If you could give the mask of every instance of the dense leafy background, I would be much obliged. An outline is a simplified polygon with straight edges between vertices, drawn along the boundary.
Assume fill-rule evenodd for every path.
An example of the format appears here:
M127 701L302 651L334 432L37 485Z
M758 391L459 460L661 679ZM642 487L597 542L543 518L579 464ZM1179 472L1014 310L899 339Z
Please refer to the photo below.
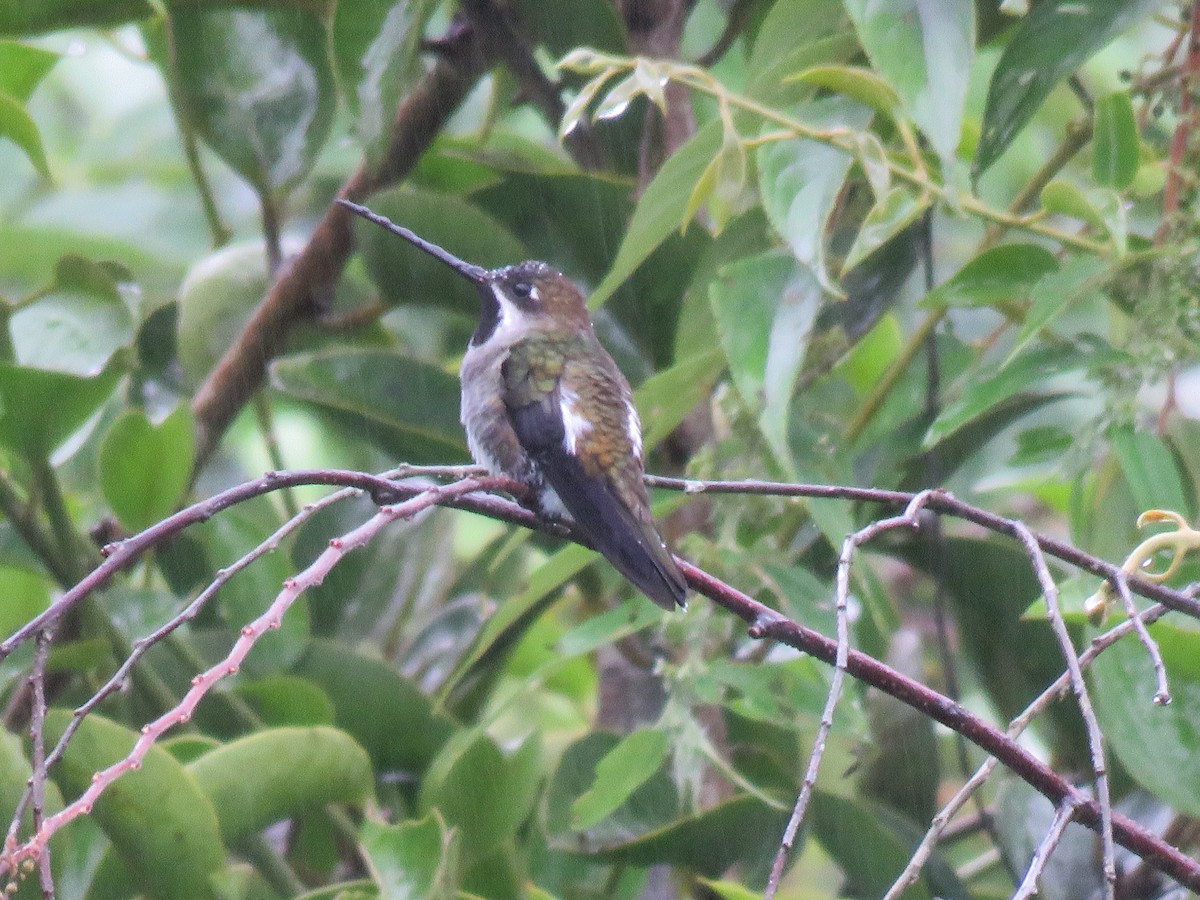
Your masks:
M1152 506L1197 512L1195 156L1187 145L1168 178L1185 12L1165 2L1040 0L1024 17L988 1L744 0L687 4L678 57L703 64L633 63L641 3L512 0L509 44L563 87L563 122L503 63L483 75L404 180L365 198L377 210L484 266L544 258L591 290L597 329L636 387L652 469L708 478L758 477L908 489L937 485L1119 561L1135 541L1134 518ZM388 235L356 221L357 254L339 283L291 330L263 388L210 455L196 394L354 170L386 161L396 106L433 66L458 4L433 0L215 2L8 0L0 13L0 625L8 635L97 562L97 539L145 528L178 506L274 467L339 466L379 472L397 463L466 462L454 374L475 314L471 290ZM61 897L667 897L750 897L761 891L820 716L830 673L809 659L754 643L705 601L665 616L586 552L463 514L439 509L349 557L178 731L51 846ZM974 531L950 529L943 541L892 542L863 557L854 572L856 646L942 686L948 662L970 708L1005 722L1063 668L1048 628L1036 612L1037 583L1018 548ZM784 897L880 896L962 771L952 738L873 693L855 690L843 706ZM247 502L160 548L63 626L50 659L52 736L144 635L179 611L217 571L265 539L317 490ZM677 499L661 495L667 530L685 556L794 618L832 634L832 581L840 539L880 509L730 496ZM330 508L231 582L180 632L152 649L124 690L87 719L54 776L51 806L75 795L265 607L282 581L369 512L365 501ZM1153 677L1136 644L1118 646L1091 674L1122 808L1144 821L1200 814L1200 675L1193 623L1158 625L1177 702L1153 708ZM1020 784L1001 780L986 791L1000 853L982 833L943 846L910 896L1006 896L1048 824L1049 805ZM22 693L31 647L0 663L8 731L0 742L0 812L11 808L30 768ZM1085 896L1096 878L1091 836L1073 832L1042 883L1047 897ZM1036 725L1036 750L1074 776L1087 761L1078 719L1064 703ZM1096 586L1078 578L1063 587L1082 640L1081 602ZM950 645L939 655L934 620L945 611Z

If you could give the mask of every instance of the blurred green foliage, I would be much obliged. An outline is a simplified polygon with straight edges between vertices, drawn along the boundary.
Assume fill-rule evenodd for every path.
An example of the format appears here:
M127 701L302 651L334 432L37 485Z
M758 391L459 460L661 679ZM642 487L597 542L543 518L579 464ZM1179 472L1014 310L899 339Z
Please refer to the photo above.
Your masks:
M1187 20L1172 3L1041 0L1023 17L990 0L763 0L687 3L679 60L640 59L639 4L514 0L506 5L515 48L543 81L496 63L427 144L405 180L364 199L375 209L480 265L543 258L586 286L599 334L635 385L652 469L705 478L775 478L912 490L936 485L1117 561L1136 543L1136 514L1157 505L1194 515L1200 475L1194 193L1195 148L1169 159L1181 90L1170 74ZM150 526L181 504L275 469L466 462L454 374L475 318L472 291L393 237L355 221L356 257L268 360L269 380L211 455L204 455L196 395L355 170L387 161L397 106L422 85L466 20L449 0L18 1L0 7L0 631L11 634L98 562L97 542ZM50 844L62 897L660 897L664 865L680 896L743 898L761 893L819 722L830 674L807 658L754 643L704 600L666 616L582 549L443 508L393 527L331 572L171 739ZM855 644L922 679L949 660L970 708L1007 721L1064 668L1039 606L1037 580L1016 546L946 523L946 540L889 542L860 557L853 572ZM784 897L879 896L899 873L945 792L963 779L952 737L872 692L852 690L840 710ZM246 503L163 545L61 626L50 660L51 738L142 639L321 492L304 488ZM797 620L831 634L833 577L842 536L882 513L875 508L754 496L662 497L658 506L683 556ZM167 709L269 603L283 581L370 514L364 500L324 508L145 655L128 684L85 721L52 777L50 811L129 750L142 724ZM1121 802L1140 818L1200 810L1200 674L1195 623L1157 625L1177 701L1167 712L1151 706L1154 674L1133 642L1103 657L1091 679ZM1045 826L1047 804L1012 787L988 786L1004 868L974 865L993 848L983 833L940 847L907 897L1007 896ZM1076 713L1064 704L1035 724L1035 740L1064 772L1089 761ZM24 734L29 647L0 663L8 730ZM11 736L0 743L0 813L14 809L32 750ZM1079 851L1046 872L1041 889L1055 898L1095 879L1091 854ZM1078 638L1089 584L1074 578L1063 591ZM930 609L945 602L953 648L938 656ZM559 122L530 101L548 87L566 115Z

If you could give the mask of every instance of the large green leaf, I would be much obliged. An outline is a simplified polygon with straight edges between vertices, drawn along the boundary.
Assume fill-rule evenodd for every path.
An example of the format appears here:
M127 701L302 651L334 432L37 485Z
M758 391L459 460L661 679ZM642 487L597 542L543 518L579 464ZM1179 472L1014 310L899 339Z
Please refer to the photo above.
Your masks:
M590 789L572 802L572 827L577 830L585 830L594 826L617 810L633 792L647 782L663 765L669 750L669 738L665 731L643 727L626 736L597 763L594 783Z
M1101 98L1096 102L1093 140L1093 177L1098 184L1119 189L1128 187L1136 175L1140 162L1140 142L1137 124L1130 95L1125 92L1117 92Z
M702 127L666 160L642 195L609 272L593 292L588 304L594 309L604 304L616 290L672 232L688 224L688 202L694 188L721 145L722 131L720 122L710 122Z
M872 61L898 92L913 119L926 135L947 169L952 163L960 138L963 110L975 48L975 4L955 0L902 0L880 4L869 0L847 0L846 6L866 50Z
M1052 88L1121 32L1162 4L1161 0L1096 0L1083 4L1070 0L1046 0L1033 5L1005 49L990 81L981 137L973 168L977 175L983 172L1003 153L1017 133L1034 114Z
M373 793L373 775L368 754L347 733L331 727L293 728L267 728L207 752L188 766L188 771L216 809L222 836L229 843L283 819L317 810L330 803L360 803Z
M1001 245L987 250L970 260L952 277L929 293L922 302L925 306L967 306L1002 305L1021 300L1039 279L1059 269L1058 262L1050 251L1039 245L1023 243Z
M882 896L904 868L921 837L921 831L911 823L885 808L818 790L812 797L811 816L812 828L820 842L841 867L847 878L839 893L852 897ZM927 866L921 879L902 894L905 900L936 897L966 899L971 895L942 858L935 856Z
M195 449L194 425L188 406L182 405L158 425L152 424L142 410L128 410L109 427L99 452L100 483L105 498L125 528L131 532L138 532L171 513L189 484Z
M370 160L377 161L389 138L398 102L424 70L421 57L421 43L426 25L439 4L431 0L367 0L359 3L337 3L332 25L332 45L334 60L343 94L357 118L357 130Z
M262 195L285 191L307 175L328 135L335 106L334 80L327 50L327 32L324 22L311 12L283 6L269 9L208 9L183 6L174 10L169 21L173 34L179 110L212 148Z
M1133 497L1134 504L1141 510L1162 509L1175 511L1190 519L1194 515L1196 504L1196 493L1193 485L1184 486L1180 468L1174 455L1162 438L1149 432L1136 430L1131 427L1119 427L1111 430L1108 436Z
M457 841L438 814L432 813L421 820L404 822L396 825L385 825L369 820L364 821L360 830L360 842L373 878L382 896L392 900L453 900L458 894L455 884L457 869Z
M454 730L455 724L445 715L434 711L431 701L412 683L382 661L364 656L347 646L330 641L313 641L295 667L294 672L318 684L332 701L337 726L353 736L369 753L378 772L422 772Z
M7 138L21 149L34 167L43 176L49 178L50 172L40 134L36 124L21 102L4 92L0 92L0 139Z
M1195 663L1200 649L1200 633L1185 620L1164 620L1149 627L1152 637L1160 648L1168 672L1173 703L1165 707L1153 703L1158 688L1148 654L1133 635L1125 637L1096 659L1089 671L1093 700L1105 737L1124 766L1140 784L1186 815L1200 815L1200 671Z
M114 273L108 266L75 256L65 256L57 263L55 287L35 301L18 309L9 319L9 329L16 361L21 365L70 373L86 377L99 374L118 350L131 344L134 337L134 319L118 288L118 280L127 280L128 272Z
M536 736L528 739L511 756L505 756L490 737L480 730L462 731L446 744L432 763L421 786L420 805L423 811L437 810L461 836L464 859L469 864L483 858L511 837L532 811L540 775L538 764L540 753Z
M27 101L36 86L54 66L60 58L59 54L47 50L13 41L0 40L0 91L23 103Z
M364 437L375 441L399 460L444 463L466 459L465 439L458 415L460 387L456 378L442 369L383 349L343 349L286 357L271 365L271 380L274 387L329 412Z
M35 2L16 1L0 4L0 34L13 36L32 35L74 27L110 27L144 18L152 14L154 10L150 0L39 0Z
M635 391L635 401L643 426L643 445L647 453L669 435L698 404L708 397L714 384L726 366L724 355L716 348L704 348L649 378Z
M810 271L797 267L794 260L774 253L743 260L725 267L710 288L719 335L728 359L734 382L749 407L759 411L759 422L782 466L791 467L787 441L790 403L820 299L820 289Z
M0 444L31 455L46 455L84 424L110 394L117 380L117 373L111 369L90 379L63 373L0 363Z
M784 240L800 262L812 269L824 286L831 287L825 268L826 227L853 160L848 152L817 140L800 138L771 141L762 145L757 152L759 186L764 208L773 228ZM828 97L802 104L795 116L811 127L822 130L839 129L856 132L865 127L872 115L870 108L841 97Z
M113 783L94 805L92 814L104 830L138 890L152 897L191 900L213 896L207 879L226 862L215 809L192 776L165 750L156 746L149 750L140 768ZM139 734L94 713L84 720L52 776L67 795L75 796L91 785L93 774L127 756ZM53 742L62 734L72 715L67 710L51 710L46 719L46 738Z

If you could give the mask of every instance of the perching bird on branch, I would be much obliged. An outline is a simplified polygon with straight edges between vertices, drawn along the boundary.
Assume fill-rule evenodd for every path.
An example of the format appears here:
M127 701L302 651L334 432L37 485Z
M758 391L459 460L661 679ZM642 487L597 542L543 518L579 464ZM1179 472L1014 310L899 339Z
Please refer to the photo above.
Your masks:
M461 418L474 460L496 475L505 475L527 486L540 513L569 517L612 565L652 600L668 610L685 605L686 583L653 523L645 486L641 428L628 382L596 337L582 291L569 279L543 262L530 261L493 270L470 264L363 206L339 199L346 208L402 237L477 285L481 306L480 318L461 366Z

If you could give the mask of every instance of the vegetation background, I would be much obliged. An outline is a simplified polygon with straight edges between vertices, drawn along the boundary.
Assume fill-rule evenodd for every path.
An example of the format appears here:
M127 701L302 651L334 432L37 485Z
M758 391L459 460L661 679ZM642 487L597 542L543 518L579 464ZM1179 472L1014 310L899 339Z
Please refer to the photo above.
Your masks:
M636 388L651 471L701 480L762 479L912 492L935 486L1118 564L1138 542L1138 513L1161 508L1195 519L1200 471L1195 124L1196 12L1168 1L936 0L0 0L0 569L0 636L24 635L1 648L0 813L14 811L32 773L33 797L5 850L10 878L19 846L158 721L138 763L52 838L51 853L18 868L17 896L185 898L368 897L760 897L815 745L825 754L778 897L881 897L898 878L937 811L988 755L927 715L851 678L826 743L818 740L834 669L775 640L752 639L736 618L697 595L686 612L663 614L585 550L554 536L459 510L435 508L380 532L324 576L295 575L375 511L367 495L308 510L330 491L301 476L158 539L103 590L20 632L101 561L101 548L272 469L358 470L467 463L455 373L476 315L471 289L397 240L330 204L340 191L483 266L544 258L588 289L598 332ZM960 701L972 719L1007 727L1066 667L1028 546L978 526L926 517L855 556L844 595L851 646ZM1041 707L1021 746L1070 781L1100 788L1139 826L1194 850L1200 806L1200 633L1178 612L1096 655L1085 680L1103 748L1070 698ZM833 637L838 558L846 535L899 510L880 502L657 490L656 508L682 557L793 620ZM1004 769L986 782L903 889L905 897L1010 897L1067 813ZM1097 835L1071 824L1039 878L1043 896L1073 899L1104 888ZM1049 570L1077 647L1102 633L1083 613L1100 579L1057 561ZM1165 896L1176 889L1133 852L1117 850L1115 896ZM273 633L256 621L291 577L305 587ZM83 703L88 712L46 782L44 757ZM1160 650L1175 703L1159 706L1151 646ZM206 682L235 644L253 651ZM1196 580L1186 561L1169 583Z

